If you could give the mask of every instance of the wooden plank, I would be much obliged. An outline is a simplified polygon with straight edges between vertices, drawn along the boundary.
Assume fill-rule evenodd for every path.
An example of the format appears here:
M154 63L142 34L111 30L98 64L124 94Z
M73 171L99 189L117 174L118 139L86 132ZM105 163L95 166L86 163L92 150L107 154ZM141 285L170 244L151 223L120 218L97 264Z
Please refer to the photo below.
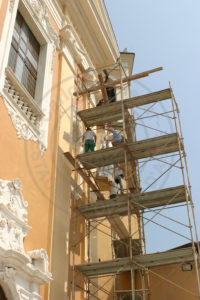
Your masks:
M129 164L127 164L128 178L126 179L128 184L128 188L130 191L131 192L139 190L140 188L137 183L138 181L137 179L136 162L132 156L132 154L129 150L129 149L125 144L125 149L129 154L131 158L129 162ZM128 143L132 143L136 141L132 139L135 132L135 126L133 116L132 116L129 114L129 118L125 117L125 129ZM128 109L125 109L125 112L130 113L129 112ZM123 165L122 163L121 165Z
M112 182L112 181L107 178L109 177L101 176L97 176L96 175L95 180L97 183L101 191L109 191L111 190Z
M82 168L81 170L81 166L77 163L76 163L74 158L73 157L70 152L68 152L64 153L65 156L72 165L73 167L77 169L77 171L81 177L82 177L92 190L96 194L98 199L102 199L104 198L103 194L99 191L98 190L97 186L93 183L87 174Z
M157 137L135 142L127 145L128 149L131 154L127 153L127 158L129 162L132 158L136 159L140 159L168 153L175 152L179 150L178 138L176 133L172 134ZM84 153L77 156L78 160L81 162L85 169L91 169L100 167L124 162L124 144L122 143L118 146L95 151L94 152Z
M96 186L87 175L87 173L82 169L81 169L79 164L74 162L76 161L75 160L72 155L68 152L64 153L65 156L75 169L76 166L77 170L77 171L80 175L86 182L94 192L97 196L98 199L106 200L105 199L102 193L98 190ZM117 234L121 239L127 238L129 235L129 234L124 224L118 216L112 216L114 217L109 217L107 218L110 223L112 228Z
M120 195L114 200L101 201L85 205L79 206L77 208L83 216L87 219L92 219L104 217L118 214L117 215L123 216L128 214L127 202L129 198L131 201L131 212L133 215L136 211L136 207L143 209L146 208L152 208L162 206L175 204L179 203L186 202L185 188L184 185L180 186L164 189L143 193L139 193Z
M103 99L105 104L108 103L108 98L106 88L103 84L104 83L102 74L99 74L98 77L101 84L101 88Z
M86 126L104 125L107 122L112 122L118 120L122 120L122 105L121 101L118 101L114 103L108 103L108 104L97 107L84 110L78 112L78 114ZM128 109L128 108L132 108L161 101L166 100L171 98L171 93L170 89L166 89L159 91L155 92L123 100L124 102L124 107Z
M114 260L107 261L95 263L76 265L75 269L83 273L87 276L96 276L100 275L113 274L121 272L130 271L132 267L135 270L142 269L142 267L147 268L166 265L183 263L192 262L194 259L192 248L188 246L188 248L177 249L168 251L150 254L144 255L138 255L133 257L132 262L129 257L125 258L121 258Z
M136 80L141 78L149 76L149 74L163 70L163 68L162 67L156 68L140 73L127 77L122 80L123 83L133 81L131 80ZM104 86L105 87L111 86L115 86L121 83L121 80L116 80L112 82L112 84L110 83L102 85L98 85L91 88L80 91L79 92L78 94L81 95L82 95L99 90ZM77 94L78 93L74 93L74 96L77 96Z

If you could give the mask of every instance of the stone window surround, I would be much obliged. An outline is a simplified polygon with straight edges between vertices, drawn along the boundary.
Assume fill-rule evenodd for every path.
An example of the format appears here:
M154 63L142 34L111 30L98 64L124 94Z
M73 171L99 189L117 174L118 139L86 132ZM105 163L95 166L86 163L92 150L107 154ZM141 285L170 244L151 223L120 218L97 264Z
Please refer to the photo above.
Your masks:
M55 51L59 46L59 39L55 31L51 25L46 11L46 7L43 0L16 0L18 1L9 0L7 11L6 13L0 46L0 51L2 54L0 58L0 94L3 98L9 114L11 116L12 122L17 131L18 138L22 138L39 142L41 153L47 148L48 142L48 133L50 106L53 62ZM17 11L19 10L41 46L39 59L38 78L36 88L35 99L32 98L21 83L17 79L15 75L7 65Z

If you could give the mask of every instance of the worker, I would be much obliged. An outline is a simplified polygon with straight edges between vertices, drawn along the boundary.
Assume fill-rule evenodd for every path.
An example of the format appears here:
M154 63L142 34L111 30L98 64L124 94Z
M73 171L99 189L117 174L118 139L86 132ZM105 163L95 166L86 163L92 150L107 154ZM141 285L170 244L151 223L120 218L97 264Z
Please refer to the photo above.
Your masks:
M124 177L122 170L118 164L117 166L114 170L114 179L115 183L120 185L120 189L122 195L124 191L123 184L122 180Z
M107 94L108 98L108 101L109 103L116 102L116 95L115 88L112 86L107 86L106 89ZM110 83L108 82L112 83L112 81L109 77L109 75L107 71L108 70L103 70L104 74L105 74L105 78L104 82L106 83Z
M88 128L87 126L86 131L83 135L82 142L84 145L85 153L89 151L90 149L91 151L92 152L93 152L96 145L96 135L94 131L93 132L89 126Z
M115 88L112 86L107 86L106 89L106 91L108 99L108 103L116 102L116 95ZM103 70L104 74L105 74L105 78L104 83L112 83L112 79L109 78L109 74L108 74L107 70ZM100 99L96 106L100 106L104 104L104 100L102 99Z
M119 130L115 129L113 129L112 132L113 136L112 134L112 144L113 146L117 146L119 143L123 142L123 139L121 134Z
M115 182L114 180L111 184L110 195L110 199L116 198L118 194L118 186Z

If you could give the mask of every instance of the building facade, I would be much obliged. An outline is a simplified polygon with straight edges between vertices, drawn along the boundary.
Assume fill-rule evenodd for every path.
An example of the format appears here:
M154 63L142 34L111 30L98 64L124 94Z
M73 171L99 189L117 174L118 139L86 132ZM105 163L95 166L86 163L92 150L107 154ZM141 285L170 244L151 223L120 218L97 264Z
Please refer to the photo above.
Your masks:
M71 167L64 157L63 152L73 151L74 146L73 133L83 128L76 128L73 92L75 88L75 78L78 67L82 70L95 69L99 66L113 64L120 55L103 1L73 1L9 0L0 2L1 25L0 32L0 41L1 57L0 68L1 128L1 242L1 286L7 299L66 299L70 283L70 276L68 268L70 262L69 247L70 243ZM94 82L97 78L94 72L87 73L86 81ZM84 250L80 257L81 262L84 258Z
M125 52L120 53L105 5L104 0L0 0L0 119L1 125L0 146L0 299L43 299L48 300L63 299L150 299L157 300L164 297L171 287L170 294L171 299L188 299L188 294L195 299L198 288L194 285L195 271L198 279L198 266L181 256L183 251L178 252L179 265L186 261L186 268L192 265L190 276L182 271L174 258L158 265L153 264L149 275L146 269L136 270L119 267L113 279L112 267L121 257L143 255L142 245L144 238L140 229L142 220L139 211L135 208L130 215L114 211L112 217L108 216L100 222L92 217L85 218L79 211L85 205L102 205L97 200L108 200L111 185L109 169L94 166L95 175L84 166L85 160L80 167L76 158L83 153L82 136L87 124L78 112L95 107L101 100L108 101L108 86L115 82L116 101L130 98L130 81L126 80L132 75L134 54ZM102 150L108 142L105 132L109 133L108 127L117 128L124 134L124 143L136 143L135 124L131 103L120 116L122 123L118 122L114 106L109 121L105 127L98 119L93 127L97 135L96 150ZM128 163L120 161L126 179L123 183L126 191L134 195L141 192L137 164L134 159ZM98 273L95 263L102 265L106 261L111 262L105 278L88 279L82 271L87 263ZM172 94L167 90L151 96L143 96L142 101L154 98L158 101L170 98ZM137 78L147 76L154 70L139 74ZM106 118L107 110L100 118ZM148 280L152 285L150 291ZM108 279L112 272L112 280ZM190 252L185 253L191 258ZM157 289L158 281L161 288ZM128 118L122 118L123 113ZM123 208L123 202L118 207Z

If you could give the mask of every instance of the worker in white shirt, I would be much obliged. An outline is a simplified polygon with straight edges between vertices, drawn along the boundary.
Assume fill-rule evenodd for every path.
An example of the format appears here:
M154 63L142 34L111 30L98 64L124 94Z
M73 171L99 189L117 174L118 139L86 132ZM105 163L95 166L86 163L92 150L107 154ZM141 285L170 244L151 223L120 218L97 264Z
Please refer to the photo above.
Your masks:
M86 128L86 132L83 134L82 143L84 143L85 152L88 152L90 149L92 153L93 152L96 145L96 137L97 139L95 132L90 129L92 128L88 127Z
M120 190L123 195L123 193L124 191L122 179L124 178L124 176L121 168L117 165L117 166L114 170L114 179L115 183L120 185Z

